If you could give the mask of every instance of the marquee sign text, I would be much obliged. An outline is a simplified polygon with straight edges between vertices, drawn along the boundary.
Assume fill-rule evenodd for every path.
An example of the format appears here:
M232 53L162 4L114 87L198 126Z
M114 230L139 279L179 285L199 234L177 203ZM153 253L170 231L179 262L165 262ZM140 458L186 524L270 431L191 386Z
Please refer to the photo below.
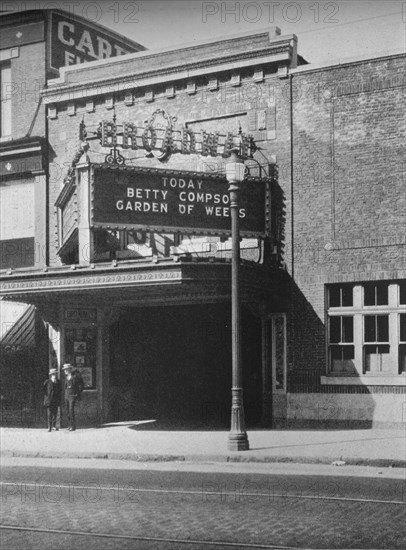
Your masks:
M93 214L92 225L102 227L126 227L173 231L188 230L204 231L208 233L231 233L230 200L228 190L228 183L225 178L209 177L205 174L200 175L190 172L167 172L163 170L152 171L112 169L95 165L93 177ZM252 235L260 235L265 233L265 182L258 180L252 181L248 180L241 185L239 213L241 232Z

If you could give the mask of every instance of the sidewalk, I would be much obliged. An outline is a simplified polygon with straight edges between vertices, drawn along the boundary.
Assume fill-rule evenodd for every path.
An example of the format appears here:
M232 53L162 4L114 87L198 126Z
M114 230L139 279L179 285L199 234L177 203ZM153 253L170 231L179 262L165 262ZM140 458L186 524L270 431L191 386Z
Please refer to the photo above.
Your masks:
M77 458L95 458L122 460L166 462L170 461L213 462L250 462L263 463L280 462L318 464L331 464L338 461L337 465L355 465L406 468L406 429L390 430L379 429L363 430L262 430L248 431L250 451L231 452L227 450L228 431L158 431L136 422L107 425L95 428L78 429L74 432L62 430L49 433L46 429L0 428L0 455L6 457Z

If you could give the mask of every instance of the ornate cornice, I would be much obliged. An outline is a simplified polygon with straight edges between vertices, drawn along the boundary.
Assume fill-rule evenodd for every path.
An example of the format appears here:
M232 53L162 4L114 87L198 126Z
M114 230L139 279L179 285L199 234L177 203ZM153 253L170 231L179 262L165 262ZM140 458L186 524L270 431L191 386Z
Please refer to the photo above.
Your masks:
M122 66L128 67L128 73L109 77L95 78L85 81L69 82L68 76L71 69L61 72L61 78L51 81L49 87L41 91L45 104L52 104L86 98L91 96L111 93L112 89L116 92L122 90L129 91L129 85L136 87L151 86L172 81L188 79L216 73L265 65L278 62L289 63L292 59L292 45L295 41L294 35L280 37L254 49L246 49L238 48L232 53L214 56L207 53L199 59L198 55L204 52L204 47L200 46L200 51L194 52L193 48L187 48L172 52L144 52L133 57L127 56L125 60L120 60ZM148 61L158 61L162 57L162 62L158 68L147 68ZM177 58L169 64L166 59L170 55L175 55L181 53L182 62ZM92 70L97 71L98 67L94 65L88 74L91 78ZM205 46L213 46L214 42ZM189 58L185 59L187 53Z
M41 273L18 275L3 276L0 282L0 296L9 297L17 296L27 297L27 300L46 295L57 298L59 294L75 296L87 291L119 291L143 289L142 292L146 292L148 287L160 287L164 295L169 286L182 285L182 292L186 292L190 285L200 287L201 291L207 294L209 287L212 291L217 286L220 297L229 294L231 267L229 263L183 262L172 263L168 262L164 265L144 266L116 267L104 268L102 272L97 272L92 267L70 273L65 269L61 272ZM261 266L241 265L241 279L242 285L246 292L261 295L269 294L281 285L278 275Z
M180 282L182 278L180 270L176 271L155 271L124 273L112 273L100 275L80 274L70 277L53 277L43 278L38 277L27 280L13 281L8 282L6 281L0 283L0 295L15 294L13 293L25 294L61 291L65 291L69 290L74 291L98 288L109 288L138 285L153 284L161 284L169 282Z

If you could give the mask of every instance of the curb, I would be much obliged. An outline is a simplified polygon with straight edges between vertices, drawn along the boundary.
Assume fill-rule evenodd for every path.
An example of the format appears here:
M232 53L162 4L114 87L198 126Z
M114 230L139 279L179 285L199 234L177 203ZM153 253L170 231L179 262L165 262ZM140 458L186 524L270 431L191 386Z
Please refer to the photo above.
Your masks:
M69 458L72 459L99 459L144 462L208 462L231 463L261 463L270 464L274 463L317 464L334 465L343 467L348 466L365 466L385 468L406 468L406 460L339 457L339 459L334 459L331 457L313 457L271 456L258 457L256 456L244 456L240 454L214 455L186 455L148 454L118 453L76 452L72 453L66 452L40 452L26 451L6 450L0 452L0 457L38 458L57 459Z

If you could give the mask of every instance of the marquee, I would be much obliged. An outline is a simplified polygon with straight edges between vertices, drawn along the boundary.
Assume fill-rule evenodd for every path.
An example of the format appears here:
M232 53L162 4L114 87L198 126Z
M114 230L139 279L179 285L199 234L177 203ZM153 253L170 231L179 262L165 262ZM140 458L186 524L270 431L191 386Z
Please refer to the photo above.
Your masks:
M131 228L173 232L182 231L199 232L208 234L231 233L231 223L228 187L228 182L224 176L214 176L203 173L180 171L170 171L158 169L111 167L107 165L92 165L92 190L91 223L92 227ZM242 183L239 209L240 229L243 235L259 236L265 234L266 202L266 188L269 182L262 179L249 178Z

